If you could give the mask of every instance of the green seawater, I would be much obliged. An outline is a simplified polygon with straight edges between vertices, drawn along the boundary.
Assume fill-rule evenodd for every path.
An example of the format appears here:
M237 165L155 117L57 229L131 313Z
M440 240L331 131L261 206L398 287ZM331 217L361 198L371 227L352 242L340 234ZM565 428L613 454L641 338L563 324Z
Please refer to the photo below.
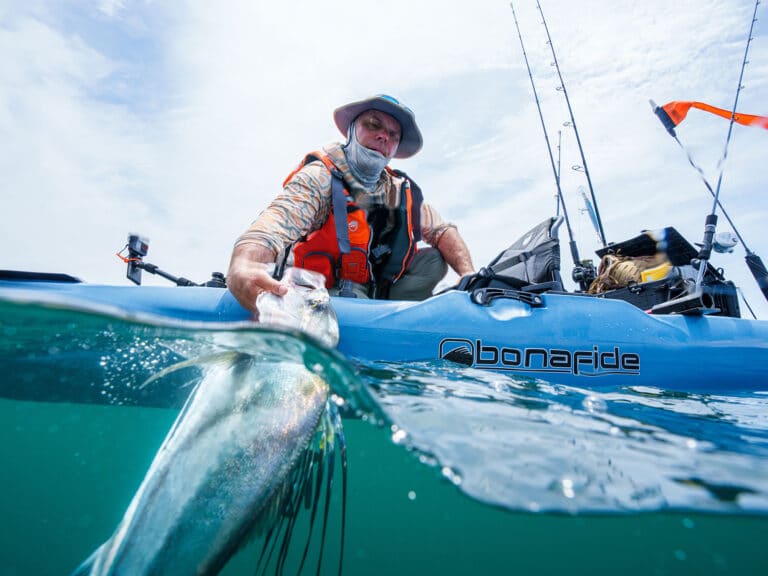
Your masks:
M768 566L765 539L768 528L768 517L757 515L706 514L693 512L580 515L516 512L478 502L464 494L435 467L422 464L416 453L392 442L390 429L356 419L343 420L348 450L348 475L346 539L343 567L345 574L457 575L470 574L607 574L638 575L763 574ZM25 576L69 574L93 549L111 535L178 411L167 409L0 400L1 473L0 481L0 575ZM340 480L337 476L322 573L337 573ZM224 574L253 574L260 545L258 539L234 558ZM302 545L300 532L294 539ZM313 563L306 572L315 572Z
M329 383L334 404L342 404L348 463L345 495L339 458L335 466L325 542L321 547L324 503L310 533L309 510L300 511L290 543L284 574L297 573L306 542L310 548L303 573L337 574L344 535L343 573L357 575L551 574L564 575L760 575L768 572L768 394L699 394L668 391L661 381L657 387L626 387L597 391L469 369L449 362L403 364L350 362L294 334L236 326L214 328L138 321L128 315L0 301L0 576L68 575L114 532L184 402L206 372L200 368L216 353L246 352L269 361L301 362ZM274 563L257 573L266 530L274 524L268 517L224 570L225 575L274 573Z

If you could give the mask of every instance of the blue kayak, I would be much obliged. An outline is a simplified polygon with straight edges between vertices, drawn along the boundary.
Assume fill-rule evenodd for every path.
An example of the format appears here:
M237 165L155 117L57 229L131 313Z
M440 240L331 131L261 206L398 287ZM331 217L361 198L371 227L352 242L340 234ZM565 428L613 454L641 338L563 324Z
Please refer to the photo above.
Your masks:
M651 314L625 301L565 293L532 294L513 290L479 291L450 290L419 302L331 298L341 329L338 350L348 358L370 361L405 362L437 361L586 388L601 389L628 386L649 386L675 390L712 392L768 390L768 321L700 314ZM241 307L227 289L208 287L115 286L51 280L0 279L0 301L74 309L99 310L149 322L203 323L213 328L252 321L249 312Z

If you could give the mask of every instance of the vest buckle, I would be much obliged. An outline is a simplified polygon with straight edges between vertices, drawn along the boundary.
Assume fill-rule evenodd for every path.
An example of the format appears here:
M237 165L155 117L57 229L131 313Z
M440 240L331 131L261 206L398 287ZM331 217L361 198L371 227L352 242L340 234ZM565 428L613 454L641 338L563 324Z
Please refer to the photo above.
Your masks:
M339 283L339 291L338 296L343 297L353 298L357 298L357 294L353 290L353 282L346 279L342 279Z

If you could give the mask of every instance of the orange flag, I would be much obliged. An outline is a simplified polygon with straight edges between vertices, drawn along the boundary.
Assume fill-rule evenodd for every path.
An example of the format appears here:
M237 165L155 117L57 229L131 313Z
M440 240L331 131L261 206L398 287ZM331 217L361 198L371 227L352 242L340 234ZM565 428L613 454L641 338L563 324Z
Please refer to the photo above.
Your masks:
M732 112L700 102L692 101L687 102L681 101L673 101L661 107L667 114L674 124L676 126L684 120L691 107L696 108L722 117L730 120ZM768 129L768 116L761 116L736 113L734 116L734 122L747 126L754 126Z

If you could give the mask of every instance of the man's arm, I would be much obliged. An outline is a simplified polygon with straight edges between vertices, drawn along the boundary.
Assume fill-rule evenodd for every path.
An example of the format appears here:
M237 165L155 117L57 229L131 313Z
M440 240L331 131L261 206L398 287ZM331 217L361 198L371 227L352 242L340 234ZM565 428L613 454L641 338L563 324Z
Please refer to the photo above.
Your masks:
M330 172L319 162L304 166L286 185L282 191L238 240L233 251L227 276L227 286L243 307L255 312L255 300L259 293L266 291L283 296L288 289L271 276L267 264L274 263L280 251L308 233L319 219L327 218L330 202Z
M438 249L446 262L460 277L475 272L469 249L453 223L445 222L434 207L425 202L421 208L421 232L423 240Z
M474 272L474 268L469 250L463 239L455 227L451 226L446 229L439 238L436 246L447 263L460 277Z

